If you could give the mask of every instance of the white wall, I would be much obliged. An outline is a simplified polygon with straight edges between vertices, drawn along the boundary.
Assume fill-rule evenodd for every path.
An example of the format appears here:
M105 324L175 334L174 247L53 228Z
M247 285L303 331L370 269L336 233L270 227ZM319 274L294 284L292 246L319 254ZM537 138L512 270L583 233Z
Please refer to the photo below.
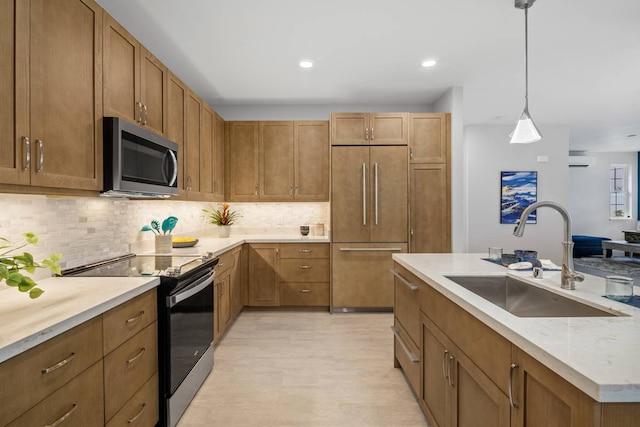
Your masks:
M559 214L548 208L539 209L537 224L527 224L522 239L512 235L514 225L500 224L500 171L538 171L538 201L546 200L555 201L568 208L568 128L563 126L541 126L541 131L544 137L540 142L532 144L509 144L508 134L513 130L513 126L467 126L464 130L464 162L468 165L467 174L468 251L486 253L489 246L502 247L506 253L511 253L516 249L537 249L540 259L550 259L556 263L561 263L562 257L563 223ZM549 157L548 163L539 163L536 157L540 155L545 155Z
M467 212L465 208L466 202L464 196L466 193L466 166L464 162L463 150L464 138L463 107L463 91L461 87L452 88L434 103L433 107L433 111L438 112L448 112L452 114L451 119L451 187L452 242L452 252L466 252L468 247L467 234Z
M632 218L609 220L609 169L612 164L631 164L632 178L632 195L638 194L637 183L637 152L599 153L590 152L585 154L596 158L596 164L588 167L577 167L569 168L569 204L572 213L573 227L573 234L579 234L604 237L608 237L615 240L624 239L623 230L635 230L637 226L637 200L632 200Z
M433 111L431 106L427 104L421 105L397 105L393 104L375 105L361 104L363 105L292 105L288 106L274 105L236 106L220 105L211 105L215 110L225 121L258 120L329 120L331 112L429 112Z

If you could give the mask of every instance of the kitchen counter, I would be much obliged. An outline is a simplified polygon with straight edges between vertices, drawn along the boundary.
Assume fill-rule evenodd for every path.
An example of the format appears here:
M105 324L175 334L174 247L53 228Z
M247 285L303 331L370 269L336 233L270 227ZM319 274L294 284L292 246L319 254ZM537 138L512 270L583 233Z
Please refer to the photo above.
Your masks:
M159 285L160 281L158 277L129 277L107 278L85 277L54 277L38 280L38 287L45 291L39 298L32 300L25 294L3 285L0 289L0 350L0 363L66 331L119 305Z
M560 289L560 271L544 271L544 279L533 279L531 271L516 271L482 260L483 254L394 254L393 259L438 291L595 400L601 402L640 402L640 309L602 297L605 285L604 278L586 275L583 283L576 283L576 290L570 291ZM617 317L561 318L521 318L513 315L448 279L444 275L503 275L507 274L516 276L535 286L541 287L562 295L605 310L612 310L628 315Z
M196 246L188 248L173 248L172 254L181 256L196 255L200 255L210 251L216 256L245 243L330 243L329 236L302 236L299 234L267 234L261 235L253 234L240 234L238 235L233 235L227 238L208 237L200 238ZM154 253L152 251L146 253Z
M25 294L0 284L0 354L0 363L115 307L157 286L160 282L158 277L52 277L37 280L39 287L45 291L38 299L32 300ZM227 238L207 237L201 238L196 246L188 248L174 248L171 254L180 256L197 255L212 252L216 256L245 243L329 243L328 236L303 236L299 234L247 235L240 234Z

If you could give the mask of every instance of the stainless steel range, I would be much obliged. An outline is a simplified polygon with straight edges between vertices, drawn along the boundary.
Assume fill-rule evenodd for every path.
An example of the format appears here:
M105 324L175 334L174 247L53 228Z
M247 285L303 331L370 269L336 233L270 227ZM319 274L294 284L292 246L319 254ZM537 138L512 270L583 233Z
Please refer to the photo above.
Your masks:
M214 290L214 267L219 261L210 254L203 256L137 256L133 254L75 268L64 270L61 276L120 277L146 275L160 277L161 284L158 289L158 331L160 398L160 426L175 426L196 393L212 369L213 365L213 346L214 314L213 310Z

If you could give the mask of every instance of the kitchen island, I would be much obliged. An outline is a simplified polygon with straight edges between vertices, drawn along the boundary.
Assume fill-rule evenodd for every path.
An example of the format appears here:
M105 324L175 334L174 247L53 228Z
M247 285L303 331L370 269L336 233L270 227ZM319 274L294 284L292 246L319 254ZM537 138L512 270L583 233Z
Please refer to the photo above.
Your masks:
M640 309L602 297L605 283L603 278L587 275L584 282L577 283L574 291L560 290L560 271L544 271L544 279L533 279L531 271L513 271L481 259L485 254L393 254L396 270L413 288L396 280L396 319L397 339L407 352L396 344L396 366L402 366L428 419L441 425L443 419L451 420L451 414L437 415L438 409L429 408L429 400L434 394L434 379L438 374L449 387L473 377L489 389L492 403L508 422L510 406L512 417L519 419L534 412L523 410L533 393L529 388L536 384L547 391L547 404L566 388L568 398L579 403L561 402L560 406L572 407L570 413L575 414L579 405L592 417L605 420L615 418L616 424L601 425L627 425L625 420L640 413L640 391L640 368L638 362L640 347ZM519 317L512 314L447 278L455 276L506 276L513 276L529 284L614 314L607 317ZM399 290L418 300L415 304L416 313L406 317L406 308L397 304L407 300ZM461 418L465 403L457 400L458 409L456 416ZM542 385L544 379L553 376L554 386ZM412 356L411 364L403 362L405 353ZM411 376L411 368L420 374L419 380ZM432 342L443 343L441 348L433 350ZM447 396L440 403L450 403ZM421 370L411 367L420 364ZM580 420L591 423L588 417ZM458 392L464 385L457 384ZM537 368L529 370L534 362Z

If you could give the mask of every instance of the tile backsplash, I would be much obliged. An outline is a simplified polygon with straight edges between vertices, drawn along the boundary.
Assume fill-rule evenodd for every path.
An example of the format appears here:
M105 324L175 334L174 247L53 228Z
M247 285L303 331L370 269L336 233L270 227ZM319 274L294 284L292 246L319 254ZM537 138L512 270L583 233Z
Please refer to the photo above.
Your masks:
M0 215L0 237L4 237L15 243L22 241L21 232L34 231L40 238L39 245L24 248L39 260L54 252L63 253L62 268L72 267L99 260L129 253L132 247L153 239L151 232L141 232L140 228L154 219L162 220L172 214L180 219L172 234L197 236L216 233L216 227L209 224L202 216L202 208L221 207L220 203L175 201L137 200L97 198L58 198L42 196L0 194L0 203L4 206ZM243 215L234 226L234 233L268 233L296 232L299 225L319 222L329 226L329 202L314 203L231 203L231 209L241 211Z

